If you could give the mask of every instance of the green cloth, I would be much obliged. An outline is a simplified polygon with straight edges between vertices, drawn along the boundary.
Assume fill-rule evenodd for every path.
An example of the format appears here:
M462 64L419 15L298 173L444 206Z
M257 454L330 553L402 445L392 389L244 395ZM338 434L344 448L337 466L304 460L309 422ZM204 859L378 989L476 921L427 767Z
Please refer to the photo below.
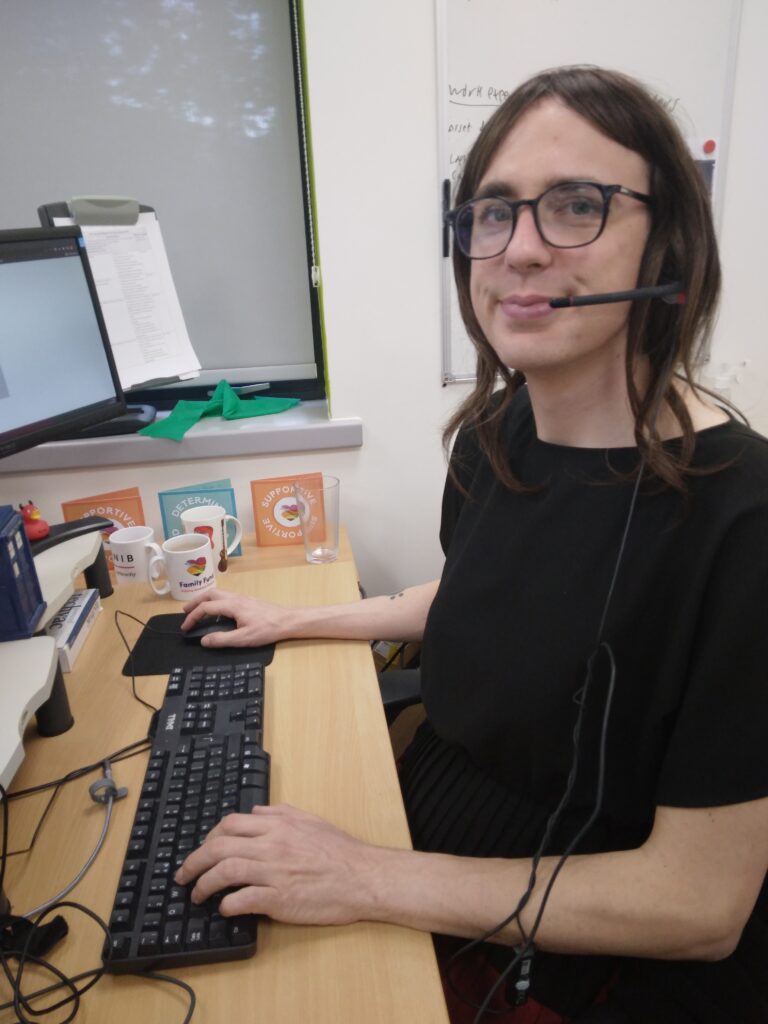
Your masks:
M292 398L252 397L245 399L239 397L227 381L221 380L208 402L180 400L166 418L158 420L138 431L141 435L166 438L178 441L182 440L186 432L203 417L220 416L225 419L238 419L282 412L299 404L300 399Z

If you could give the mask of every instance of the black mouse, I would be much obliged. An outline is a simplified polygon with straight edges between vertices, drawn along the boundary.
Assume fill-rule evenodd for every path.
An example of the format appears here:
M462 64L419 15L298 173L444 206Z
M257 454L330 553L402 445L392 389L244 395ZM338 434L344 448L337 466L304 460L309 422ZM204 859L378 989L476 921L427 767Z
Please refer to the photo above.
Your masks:
M228 632L237 629L237 622L233 619L223 616L204 616L197 624L187 631L182 632L182 636L187 640L198 642L205 636L211 633L218 632Z

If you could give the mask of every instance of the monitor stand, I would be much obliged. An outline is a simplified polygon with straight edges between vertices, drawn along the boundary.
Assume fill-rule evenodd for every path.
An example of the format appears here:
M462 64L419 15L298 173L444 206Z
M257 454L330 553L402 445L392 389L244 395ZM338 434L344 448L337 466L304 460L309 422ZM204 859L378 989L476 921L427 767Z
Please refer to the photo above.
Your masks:
M6 791L24 757L23 736L28 718L37 709L39 728L40 715L45 716L46 705L50 704L59 666L55 643L51 636L37 636L29 639L0 643L0 677L3 681L0 687L0 782ZM10 913L10 904L4 891L0 890L0 914ZM8 811L4 808L3 813L7 815Z
M38 636L28 639L4 642L0 647L0 664L3 683L0 687L0 783L7 790L24 757L22 738L28 718L33 711L41 710L51 695L58 663L55 641L50 636Z
M100 422L69 433L60 434L56 440L81 439L130 434L136 433L142 428L151 424L156 416L156 408L150 405L140 404L128 404L124 413L109 420Z
M43 596L47 606L37 627L41 634L30 638L0 643L0 782L7 790L24 757L23 736L30 714L36 712L38 733L44 736L58 735L73 726L73 720L53 638L43 634L44 628L73 592L76 577L83 571L87 585L99 589L102 598L108 596L112 590L100 533L87 532L58 542L35 556L35 564ZM4 893L0 891L0 913L8 912L8 901Z

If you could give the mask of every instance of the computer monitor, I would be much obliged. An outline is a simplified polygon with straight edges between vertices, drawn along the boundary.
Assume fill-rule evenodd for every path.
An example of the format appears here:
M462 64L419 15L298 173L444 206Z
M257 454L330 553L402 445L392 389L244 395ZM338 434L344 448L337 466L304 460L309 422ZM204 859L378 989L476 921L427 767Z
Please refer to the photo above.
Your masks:
M75 430L119 416L126 408L80 229L76 227L0 230L0 458L45 442L72 435Z

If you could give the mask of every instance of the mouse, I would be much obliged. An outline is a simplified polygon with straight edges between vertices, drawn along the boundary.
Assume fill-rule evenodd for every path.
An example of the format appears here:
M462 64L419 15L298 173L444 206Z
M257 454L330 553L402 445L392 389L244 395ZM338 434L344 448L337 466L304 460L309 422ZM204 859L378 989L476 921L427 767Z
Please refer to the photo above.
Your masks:
M204 616L197 624L190 629L182 633L184 639L199 643L203 637L215 632L228 632L238 628L235 620L225 616Z

